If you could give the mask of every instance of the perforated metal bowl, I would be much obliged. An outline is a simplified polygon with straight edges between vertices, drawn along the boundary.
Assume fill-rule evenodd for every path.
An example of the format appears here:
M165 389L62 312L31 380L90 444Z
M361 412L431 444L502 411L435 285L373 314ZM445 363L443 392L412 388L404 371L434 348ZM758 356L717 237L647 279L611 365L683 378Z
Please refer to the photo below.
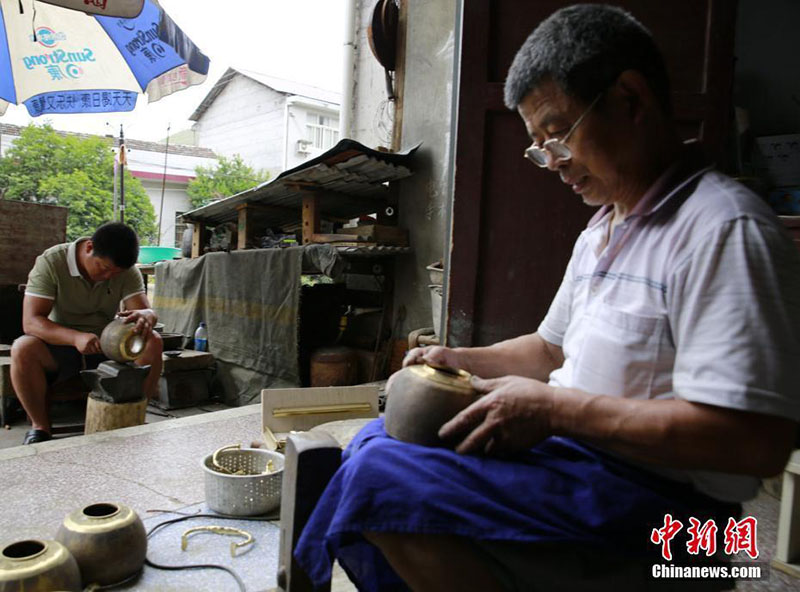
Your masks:
M210 509L223 514L249 516L265 514L279 507L285 456L279 453L260 449L245 448L218 450L216 462L223 469L218 469L214 464L214 453L207 455L202 462L204 477L206 503ZM263 474L270 459L273 464L273 471L267 474ZM232 472L242 471L246 474L228 474L226 470Z

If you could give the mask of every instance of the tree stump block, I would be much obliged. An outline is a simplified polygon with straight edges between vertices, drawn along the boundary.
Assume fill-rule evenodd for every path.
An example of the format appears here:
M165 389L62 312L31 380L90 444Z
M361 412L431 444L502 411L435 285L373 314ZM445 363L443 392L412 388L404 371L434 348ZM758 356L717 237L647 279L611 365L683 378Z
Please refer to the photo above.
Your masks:
M143 397L140 401L121 403L114 403L94 398L90 395L87 402L85 429L85 434L89 434L144 424L148 399Z

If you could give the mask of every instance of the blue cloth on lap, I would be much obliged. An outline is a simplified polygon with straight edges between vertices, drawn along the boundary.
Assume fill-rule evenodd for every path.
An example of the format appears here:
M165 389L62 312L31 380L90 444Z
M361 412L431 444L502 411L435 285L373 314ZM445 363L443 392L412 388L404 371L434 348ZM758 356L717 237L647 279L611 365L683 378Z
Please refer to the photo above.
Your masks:
M504 459L458 454L448 449L427 447L401 442L386 435L382 418L365 426L347 447L343 463L324 492L298 542L295 557L317 586L329 581L334 557L362 591L406 589L378 550L360 535L364 531L461 535L473 539L608 546L630 556L652 555L661 550L648 541L652 529L663 526L664 516L725 519L738 513L738 505L724 504L694 491L690 486L647 474L587 445L566 438L552 437L529 450Z

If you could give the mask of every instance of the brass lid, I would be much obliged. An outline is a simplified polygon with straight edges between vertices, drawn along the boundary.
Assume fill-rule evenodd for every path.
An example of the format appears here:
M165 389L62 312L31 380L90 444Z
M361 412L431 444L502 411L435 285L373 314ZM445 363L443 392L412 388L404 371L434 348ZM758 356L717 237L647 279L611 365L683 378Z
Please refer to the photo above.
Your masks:
M407 369L419 377L433 382L452 390L462 391L466 394L470 394L474 393L474 389L471 384L471 374L463 370L447 366L433 365L424 364L411 366Z

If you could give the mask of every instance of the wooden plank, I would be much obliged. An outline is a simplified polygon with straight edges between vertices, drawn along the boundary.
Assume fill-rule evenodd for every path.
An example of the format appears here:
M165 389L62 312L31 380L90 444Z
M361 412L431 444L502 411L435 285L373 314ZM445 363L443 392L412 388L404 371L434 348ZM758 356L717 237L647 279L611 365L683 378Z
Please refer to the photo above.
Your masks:
M192 247L192 252L191 257L194 258L198 257L203 254L202 251L202 237L204 233L205 228L205 224L201 222L193 222Z
M361 239L384 245L397 246L402 246L404 247L409 245L408 230L400 227L380 224L371 224L354 227L341 229L336 233L342 233L342 236L351 235L357 236L353 240L357 240Z
M313 242L313 234L320 234L320 213L319 196L315 193L310 192L303 195L302 202L302 240L303 244L309 244Z
M394 82L395 105L394 122L392 133L392 143L391 147L394 152L400 151L402 147L402 138L404 103L404 98L406 63L406 45L408 21L408 2L400 2L398 18L396 46L396 60Z
M238 214L237 239L237 249L243 250L248 248L248 244L252 245L252 241L255 231L254 211L249 204L243 204L236 207Z
M316 233L312 235L312 242L317 243L325 243L350 242L356 242L360 240L359 236L355 234L324 234Z
M0 266L0 284L24 284L37 256L49 247L66 242L66 227L68 208L50 205L17 201L0 200Z
M357 386L277 389L265 389L261 391L262 407L262 427L268 427L280 439L280 435L292 431L304 431L322 423L346 419L378 417L378 386L360 385Z

